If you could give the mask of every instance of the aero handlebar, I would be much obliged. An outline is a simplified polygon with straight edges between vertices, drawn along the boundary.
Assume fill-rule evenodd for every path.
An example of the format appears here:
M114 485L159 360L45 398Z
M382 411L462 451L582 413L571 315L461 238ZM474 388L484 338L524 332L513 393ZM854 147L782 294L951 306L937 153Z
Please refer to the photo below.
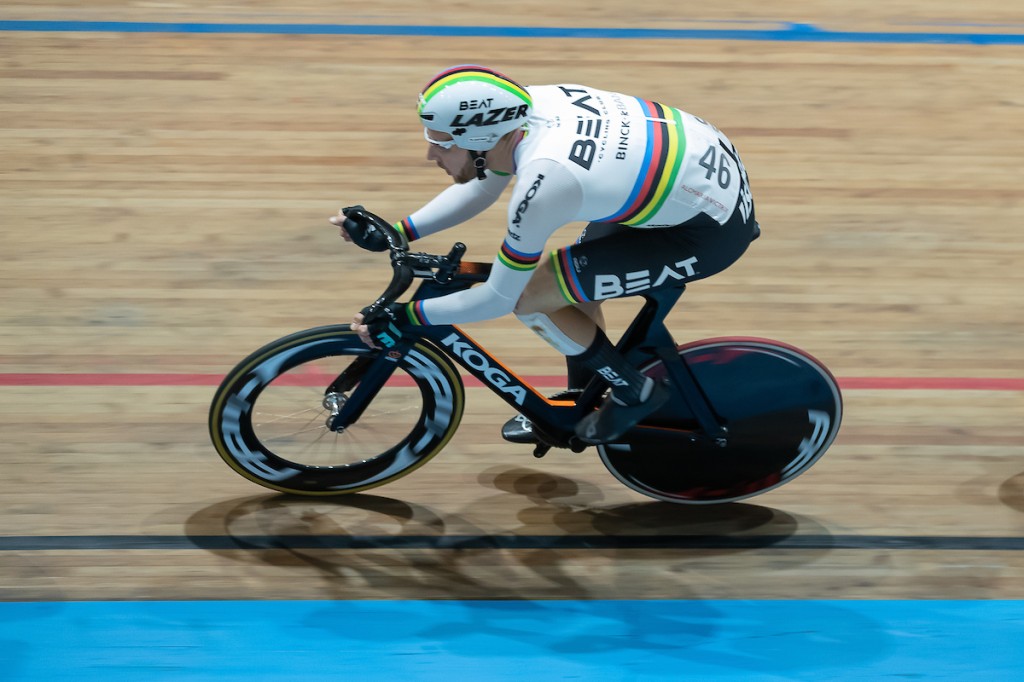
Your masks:
M382 310L395 301L409 288L414 278L429 278L443 284L450 282L460 270L461 259L466 250L466 245L461 242L456 242L449 253L445 256L409 252L409 243L405 235L385 220L359 206L346 209L346 217L360 217L383 236L388 244L393 272L391 281L382 295L363 311L366 317ZM467 264L475 274L474 279L485 279L488 268L485 264Z

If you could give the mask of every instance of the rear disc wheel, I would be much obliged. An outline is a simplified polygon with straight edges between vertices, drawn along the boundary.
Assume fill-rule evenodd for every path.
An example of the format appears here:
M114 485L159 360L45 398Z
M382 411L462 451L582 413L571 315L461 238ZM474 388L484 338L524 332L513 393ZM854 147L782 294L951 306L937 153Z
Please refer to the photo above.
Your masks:
M675 503L696 504L724 503L745 499L783 485L808 469L823 455L835 438L842 418L842 399L836 380L822 363L797 348L771 340L726 338L701 341L680 347L679 352L721 423L728 429L727 444L723 448L705 438L688 439L686 431L697 430L696 420L678 406L654 415L624 437L623 442L598 446L600 456L613 475L629 487L648 496ZM657 378L666 376L663 365L659 361L645 368L646 373Z

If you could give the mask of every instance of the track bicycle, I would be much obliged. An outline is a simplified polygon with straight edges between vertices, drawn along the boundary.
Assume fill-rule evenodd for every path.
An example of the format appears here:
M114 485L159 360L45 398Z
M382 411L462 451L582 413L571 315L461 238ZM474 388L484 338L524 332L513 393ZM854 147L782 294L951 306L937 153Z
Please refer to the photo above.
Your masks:
M456 325L413 327L391 349L370 349L346 325L334 324L300 331L271 342L245 358L227 374L213 396L208 424L214 448L229 466L251 482L285 493L320 496L353 493L384 485L418 469L443 450L458 428L467 400L459 365L531 422L538 441L533 453L540 458L553 448L583 452L588 446L577 439L573 426L603 401L608 387L597 377L573 400L547 399ZM646 293L642 306L616 345L629 361L656 380L665 380L674 397L615 442L595 446L604 465L623 484L645 495L673 503L712 504L745 499L787 483L817 462L836 438L842 415L842 397L835 378L823 364L799 348L768 339L739 337L712 338L676 345L664 321L686 286ZM406 237L383 220L365 212L387 239L393 273L389 286L370 308L389 306L421 279L412 300L427 299L468 288L487 279L491 265L461 261L467 247L458 242L446 256L410 252Z

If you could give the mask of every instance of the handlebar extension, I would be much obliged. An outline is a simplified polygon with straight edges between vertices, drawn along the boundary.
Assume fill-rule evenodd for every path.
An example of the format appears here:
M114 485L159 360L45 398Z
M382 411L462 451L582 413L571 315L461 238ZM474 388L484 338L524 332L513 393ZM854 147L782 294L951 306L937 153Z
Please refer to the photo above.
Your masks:
M383 294L363 311L368 316L383 309L392 303L407 290L416 276L430 276L436 281L443 284L450 282L459 270L462 257L466 251L466 244L457 241L446 256L433 255L424 253L413 254L409 252L409 243L405 235L388 222L360 206L345 209L346 218L353 215L364 219L385 238L388 244L393 272L391 281Z

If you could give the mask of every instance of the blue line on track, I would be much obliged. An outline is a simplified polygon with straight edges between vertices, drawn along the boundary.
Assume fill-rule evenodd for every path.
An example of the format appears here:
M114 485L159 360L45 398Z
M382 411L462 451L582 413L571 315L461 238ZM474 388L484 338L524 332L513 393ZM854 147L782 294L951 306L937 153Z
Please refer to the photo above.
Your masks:
M857 680L906 679L990 681L1019 680L1024 663L1024 601L682 600L334 601L32 602L0 604L0 677L11 682L143 680L153 682L168 680L405 680L449 682L453 679L539 682L575 680L717 680Z
M532 38L714 40L795 42L1004 45L1024 45L1024 33L965 32L929 32L831 31L812 24L796 23L782 23L771 29L664 29L642 28L468 26L270 23L266 24L243 23L39 21L0 21L0 31L51 32L115 32L138 33L318 35Z

